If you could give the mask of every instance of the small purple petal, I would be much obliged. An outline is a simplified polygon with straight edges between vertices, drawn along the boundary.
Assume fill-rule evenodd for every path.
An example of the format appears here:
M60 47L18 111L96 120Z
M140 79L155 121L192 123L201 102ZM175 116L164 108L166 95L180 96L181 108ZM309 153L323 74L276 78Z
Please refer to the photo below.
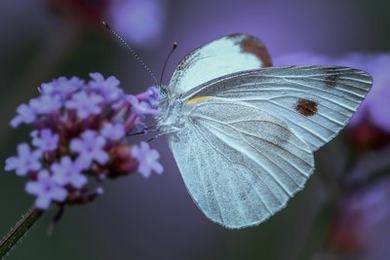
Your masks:
M30 107L38 114L47 115L55 112L59 112L62 106L62 104L61 100L59 96L53 96L43 95L43 96L33 99L30 102Z
M58 95L64 98L74 93L83 87L84 83L82 80L76 77L73 77L69 79L65 77L60 77L48 83L44 83L39 87L40 92L44 95Z
M104 98L99 95L95 94L87 94L87 93L83 91L74 95L71 100L67 101L66 104L66 108L76 111L79 118L81 119L85 119L91 115L96 115L100 113L101 113L102 109L100 106L104 100L102 99Z
M32 141L33 145L37 147L40 151L44 152L53 151L57 149L59 141L59 137L58 135L53 133L50 129L41 129L43 130L31 132L31 135L33 139Z
M125 136L125 129L123 125L124 124L118 123L113 124L109 123L105 123L101 131L101 133L104 137L108 139L108 140L117 141L121 139Z
M84 186L87 182L87 180L86 176L82 175L81 170L82 170L79 164L75 162L72 161L70 157L66 156L61 159L60 163L56 163L52 165L51 169L53 172L53 179L60 185L65 185L69 184L76 188L80 188Z
M159 101L161 97L160 95L160 91L157 87L153 86L151 86L144 92L137 95L136 96L138 100L144 102L148 103L151 108L156 109Z
M141 116L142 115L149 115L147 114L153 115L157 113L157 110L152 107L148 102L144 101L139 101L136 96L130 95L127 96L127 101L131 104L132 108L132 112L137 115Z
M19 126L20 124L24 123L29 124L35 121L36 119L36 112L29 106L25 104L21 104L17 109L17 111L18 115L12 119L11 124L12 127L15 128Z
M16 169L17 169L18 165L19 165L19 161L17 157L11 157L7 159L6 158L6 163L5 170L8 171L12 171Z
M23 176L27 174L29 172L34 172L40 170L42 165L41 164L40 160L41 160L42 153L39 151L31 151L30 147L25 143L23 143L18 146L18 156L9 158L6 161L6 165L5 170L10 171L11 171L15 170L17 175L19 176Z
M138 162L138 170L145 178L150 177L152 171L154 171L158 174L162 174L163 170L163 169L162 165L158 162L159 157L159 153L155 150L150 148L149 144L145 142L141 142L139 146L134 146L131 151L132 155Z
M70 146L72 151L79 154L79 161L84 167L88 167L93 161L97 161L102 165L108 162L109 158L108 154L104 149L106 142L105 138L97 134L97 132L91 130L87 130L82 134L80 138L73 139Z
M90 76L92 80L89 82L89 86L94 89L95 89L101 93L109 102L112 102L118 100L122 95L123 97L123 92L119 87L120 82L119 81L116 77L111 76L105 80L102 74L98 73L91 73Z
M48 171L44 170L39 173L36 181L31 181L26 184L26 191L29 193L37 196L36 203L35 201L35 206L40 209L47 209L52 201L63 202L66 198L68 193L66 189L56 183Z

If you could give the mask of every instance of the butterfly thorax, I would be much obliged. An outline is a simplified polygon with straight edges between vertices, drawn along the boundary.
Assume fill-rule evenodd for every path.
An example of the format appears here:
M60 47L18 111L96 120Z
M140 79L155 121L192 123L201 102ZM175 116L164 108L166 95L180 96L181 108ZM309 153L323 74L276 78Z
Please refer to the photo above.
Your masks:
M161 134L169 134L174 133L180 130L184 125L185 118L183 117L182 110L183 105L182 101L178 98L173 98L165 97L160 100L158 107L158 112L155 117L157 122L157 128Z

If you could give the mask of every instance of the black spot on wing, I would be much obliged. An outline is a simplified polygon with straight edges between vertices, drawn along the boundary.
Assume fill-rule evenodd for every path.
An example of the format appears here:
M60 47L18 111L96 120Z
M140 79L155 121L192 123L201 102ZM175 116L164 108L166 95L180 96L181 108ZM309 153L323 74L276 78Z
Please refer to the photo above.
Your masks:
M340 78L339 72L337 68L329 68L325 70L325 75L326 73L325 79L325 83L326 87L332 88L336 87L337 84Z
M305 99L299 99L295 107L295 110L301 114L306 117L308 117L312 116L316 114L318 110L318 106L317 102L311 100Z

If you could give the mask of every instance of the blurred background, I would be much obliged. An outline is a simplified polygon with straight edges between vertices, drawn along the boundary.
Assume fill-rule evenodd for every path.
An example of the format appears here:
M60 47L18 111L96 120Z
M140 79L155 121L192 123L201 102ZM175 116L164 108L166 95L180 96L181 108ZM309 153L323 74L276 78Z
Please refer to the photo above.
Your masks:
M390 259L390 217L390 150L387 146L390 139L390 79L388 71L390 60L386 52L390 50L389 18L390 4L387 0L370 1L358 0L282 1L278 0L200 1L157 0L1 0L0 5L0 161L14 154L16 145L28 137L28 130L12 130L8 125L18 105L37 95L37 86L58 76L78 76L86 79L89 72L101 71L105 76L114 75L120 79L125 90L130 93L138 93L153 83L147 73L137 62L101 25L101 20L106 20L129 42L156 74L160 73L164 60L175 40L180 44L169 63L167 75L172 73L176 64L185 54L202 44L224 35L237 32L249 33L262 39L272 56L274 65L291 64L341 64L365 69L374 75L374 90L352 123L342 134L316 154L317 169L304 190L291 200L287 208L260 226L243 230L230 231L210 222L196 207L186 190L165 140L161 138L152 144L160 151L165 171L162 176L154 176L147 180L138 175L106 182L104 195L93 203L82 207L69 207L50 238L46 234L48 224L55 212L48 212L10 255L8 259L247 259ZM13 174L2 174L0 182L0 234L6 233L34 200L24 192L25 182Z

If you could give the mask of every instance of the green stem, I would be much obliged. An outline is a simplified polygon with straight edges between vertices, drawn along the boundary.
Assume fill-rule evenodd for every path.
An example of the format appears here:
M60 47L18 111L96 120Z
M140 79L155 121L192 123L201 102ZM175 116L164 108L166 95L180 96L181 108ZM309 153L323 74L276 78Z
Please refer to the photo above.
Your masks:
M32 206L22 217L0 241L0 259L3 259L14 247L20 240L30 229L34 224L42 215L43 211L37 209Z

